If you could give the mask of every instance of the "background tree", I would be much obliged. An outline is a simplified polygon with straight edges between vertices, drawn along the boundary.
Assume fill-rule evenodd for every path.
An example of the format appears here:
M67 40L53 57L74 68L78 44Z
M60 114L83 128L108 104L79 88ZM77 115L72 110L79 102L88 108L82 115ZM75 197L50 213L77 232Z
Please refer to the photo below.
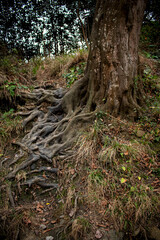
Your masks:
M93 0L85 1L87 0L75 0L77 1L59 0L54 1L52 0L43 1L37 0L24 0L18 1L0 0L0 40L6 43L9 49L16 48L21 50L26 58L30 58L37 55L47 55L52 53L54 55L72 50L78 47L80 42L84 45L84 42L89 43L90 39L92 25L95 8L95 1ZM149 0L147 4L141 38L141 47L152 52L155 56L159 45L158 47L159 37L159 17L160 1Z
M6 43L10 49L14 48L18 48L23 50L25 57L30 58L39 54L43 55L47 55L50 53L54 54L54 55L62 53L72 49L76 49L81 39L80 35L81 27L78 21L77 14L78 0L73 3L68 3L65 1L58 1L49 0L45 1L33 0L9 1L0 0L0 40ZM80 8L80 14L90 8L90 5L86 3L86 5ZM84 15L89 14L89 12Z
M149 0L151 1L147 1L147 4L143 22L141 34L140 44L140 48L144 51L144 50L148 52L148 54L146 55L150 56L150 55L154 58L159 58L160 56L160 44L159 46L160 40L160 0Z

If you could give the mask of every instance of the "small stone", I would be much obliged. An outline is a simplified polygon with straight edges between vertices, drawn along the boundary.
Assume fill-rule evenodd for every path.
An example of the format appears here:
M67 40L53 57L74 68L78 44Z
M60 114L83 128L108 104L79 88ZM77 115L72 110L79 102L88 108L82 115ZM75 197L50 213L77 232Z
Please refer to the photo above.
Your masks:
M98 231L97 229L95 236L97 239L101 239L103 235L102 234L99 229Z
M117 232L113 229L112 229L108 231L104 234L103 240L122 240L124 236L125 235L121 232Z
M65 220L63 219L60 220L60 225L64 225L65 224Z
M46 240L52 240L55 239L51 236L48 236L47 235Z
M145 132L141 130L137 130L136 136L139 137L143 137L145 134Z
M41 223L40 227L43 231L44 230L47 228L46 225L42 224Z
M73 217L76 211L76 209L74 207L69 214L70 217Z
M32 169L30 170L35 170L36 166L36 164L32 164L30 168Z
M34 231L34 232L37 237L39 235L39 231L37 230Z
M42 222L46 222L46 219L45 218L41 219L44 221Z

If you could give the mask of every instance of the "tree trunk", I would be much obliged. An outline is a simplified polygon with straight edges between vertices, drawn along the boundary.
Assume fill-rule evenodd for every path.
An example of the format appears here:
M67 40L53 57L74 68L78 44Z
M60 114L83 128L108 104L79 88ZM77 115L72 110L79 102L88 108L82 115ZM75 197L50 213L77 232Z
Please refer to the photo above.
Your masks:
M140 33L146 2L145 0L98 0L97 3L94 21L92 27L90 51L87 64L88 88L87 93L88 97L87 106L88 110L93 110L103 105L105 110L114 115L123 114L129 114L131 115L139 109L139 100L137 97L137 85L135 84L135 80L138 74L138 48Z

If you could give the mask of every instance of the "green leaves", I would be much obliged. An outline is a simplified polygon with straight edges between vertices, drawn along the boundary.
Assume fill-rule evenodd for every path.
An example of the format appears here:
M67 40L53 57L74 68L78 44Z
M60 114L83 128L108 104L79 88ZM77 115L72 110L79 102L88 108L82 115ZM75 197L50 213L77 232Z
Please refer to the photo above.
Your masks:
M68 70L70 71L62 75L66 80L67 84L67 87L70 88L70 87L74 82L80 78L80 77L84 72L84 68L85 64L84 63L80 63L82 64L73 67Z
M6 89L9 93L11 97L14 97L16 94L16 90L24 88L22 89L28 89L28 87L20 84L16 81L18 80L16 80L12 82L7 81L6 80L5 85L4 85L0 88Z
M16 85L14 82L10 82L6 85L5 86L5 87L9 92L12 97L14 97L15 93Z

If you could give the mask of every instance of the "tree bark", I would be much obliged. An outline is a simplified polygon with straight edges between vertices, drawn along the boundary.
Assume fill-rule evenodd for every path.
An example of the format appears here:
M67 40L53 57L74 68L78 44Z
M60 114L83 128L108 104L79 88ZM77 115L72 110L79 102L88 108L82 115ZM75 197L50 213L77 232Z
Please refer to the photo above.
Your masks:
M145 0L98 0L97 2L95 16L92 28L90 50L87 65L86 74L88 77L88 86L87 93L88 97L87 106L87 110L93 110L101 106L110 113L116 116L120 114L127 114L134 115L133 113L139 111L139 100L137 96L137 85L135 84L135 80L138 74L138 47L141 27L143 19L146 2Z

